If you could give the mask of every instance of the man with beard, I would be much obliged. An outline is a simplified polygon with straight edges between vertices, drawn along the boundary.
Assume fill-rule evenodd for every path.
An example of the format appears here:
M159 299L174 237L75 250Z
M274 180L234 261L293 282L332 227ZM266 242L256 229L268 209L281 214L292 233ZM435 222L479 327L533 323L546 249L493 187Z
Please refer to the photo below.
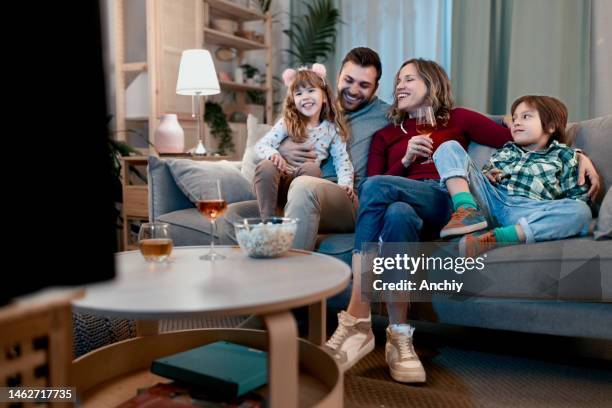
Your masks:
M382 66L378 54L371 49L363 47L351 49L343 60L338 79L337 98L349 126L350 136L348 143L349 152L355 171L355 192L365 178L370 143L375 132L389 124L387 114L390 106L375 95L382 72ZM343 233L350 233L354 231L358 204L356 199L352 202L335 181L336 176L332 158L322 164L322 178L305 176L294 179L289 189L287 203L285 207L285 216L300 219L293 247L309 250L314 249L318 232ZM278 149L281 154L290 165L298 167L306 161L316 159L312 146L294 143L287 139Z
M382 73L382 66L379 55L371 48L359 47L349 51L343 60L338 78L337 100L346 119L349 129L348 149L355 172L355 193L366 177L367 163L370 144L374 133L389 124L387 114L390 106L375 96ZM291 183L284 212L285 216L299 219L293 247L307 250L314 250L318 232L331 233L350 233L354 232L358 204L357 200L351 201L344 190L336 183L336 172L331 157L321 165L322 178L303 176L297 178ZM258 217L259 213L256 201L246 201L230 205L222 221L227 223L225 240L236 243L232 222L247 217ZM287 138L278 149L283 158L292 166L298 167L308 160L315 160L316 155L311 145L294 143Z

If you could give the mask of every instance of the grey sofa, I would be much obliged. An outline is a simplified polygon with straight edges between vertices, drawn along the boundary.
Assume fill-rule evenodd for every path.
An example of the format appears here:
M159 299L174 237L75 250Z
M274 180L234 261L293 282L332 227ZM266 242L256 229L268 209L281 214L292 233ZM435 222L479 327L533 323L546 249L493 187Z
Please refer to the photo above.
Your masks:
M458 325L587 338L612 339L612 249L612 240L595 240L593 236L560 241L536 243L495 249L489 253L489 262L496 264L497 285L474 297L449 299L433 296L428 313L418 318ZM151 219L171 223L175 245L201 245L210 243L210 224L197 212L192 203L177 185L167 160L151 157L149 161L149 210ZM612 115L568 125L568 142L584 150L596 165L601 175L608 201L612 201L612 189L608 189L612 181ZM353 246L353 234L321 234L316 250L350 263ZM234 244L233 229L230 221L222 219L218 222L217 243ZM468 152L480 166L494 150L485 146L472 143ZM231 202L228 207L244 215L257 216L256 202ZM346 308L350 294L349 289L328 301L329 309ZM241 162L231 162L235 169L241 169ZM596 215L600 208L593 208ZM252 139L247 145L253 145Z

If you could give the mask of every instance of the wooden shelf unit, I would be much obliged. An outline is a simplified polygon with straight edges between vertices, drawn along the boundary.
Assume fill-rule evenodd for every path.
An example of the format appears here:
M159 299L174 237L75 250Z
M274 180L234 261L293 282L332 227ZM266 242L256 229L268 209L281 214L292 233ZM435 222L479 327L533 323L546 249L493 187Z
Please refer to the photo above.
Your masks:
M253 91L265 93L265 123L271 124L273 117L272 59L272 18L270 12L265 14L225 0L204 0L204 6L203 12L204 18L203 36L205 44L217 45L234 48L237 52L235 67L242 64L245 52L261 50L266 51L266 58L265 79L265 85L253 85L237 83L232 81L219 81L223 91L236 93L235 103L226 109L228 114L235 111L250 112L247 107L245 93ZM231 19L238 23L238 31L243 31L244 22L257 21L262 21L264 28L264 39L263 43L211 28L211 20L217 18Z
M240 84L232 81L219 81L221 88L224 89L236 91L252 91L267 92L268 88L267 86L260 86L244 84Z
M209 28L204 28L204 35L205 41L209 44L222 45L234 48L238 50L246 51L250 50L267 49L266 44L233 35Z
M267 17L261 13L226 0L206 0L210 8L210 13L216 17L231 18L242 22L263 20Z

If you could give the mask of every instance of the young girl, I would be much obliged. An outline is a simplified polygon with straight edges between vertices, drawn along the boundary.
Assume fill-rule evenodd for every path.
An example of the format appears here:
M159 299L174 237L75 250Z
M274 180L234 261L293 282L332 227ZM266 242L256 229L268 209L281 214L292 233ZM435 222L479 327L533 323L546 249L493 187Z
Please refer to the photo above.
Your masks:
M511 107L512 121L511 132L513 140L494 153L481 172L477 170L464 149L456 143L448 142L440 146L434 154L434 161L441 178L441 183L445 184L451 196L455 211L450 221L441 231L441 238L467 234L458 242L461 255L473 257L493 247L498 243L510 244L560 239L572 236L588 234L592 215L589 207L586 203L588 186L578 186L578 167L577 152L563 143L568 114L564 104L554 97L528 95L517 99ZM486 232L474 232L487 228L490 220L495 228Z
M331 154L338 178L338 184L346 191L349 198L354 199L353 184L354 178L353 167L346 149L346 143L349 137L345 121L336 106L329 86L325 78L326 70L322 64L313 64L312 69L301 68L297 70L289 69L285 70L282 76L285 84L288 88L283 110L283 116L266 135L255 144L255 152L261 160L256 167L254 182L254 189L262 218L274 216L278 209L284 206L289 185L297 177L304 175L321 177L320 163ZM288 137L295 143L306 143L313 146L317 156L316 162L308 162L297 168L290 167L277 150L283 140Z

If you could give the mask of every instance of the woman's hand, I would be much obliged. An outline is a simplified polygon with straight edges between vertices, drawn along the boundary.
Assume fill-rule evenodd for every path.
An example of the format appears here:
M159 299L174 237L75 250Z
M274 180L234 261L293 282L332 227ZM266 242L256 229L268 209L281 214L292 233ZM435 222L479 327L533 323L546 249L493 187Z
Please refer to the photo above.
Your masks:
M494 185L501 181L504 177L504 174L502 170L495 168L493 168L484 174L490 182Z
M357 198L357 197L352 187L351 186L347 186L341 185L343 186L340 186L346 193L350 200L354 203Z
M419 135L413 137L409 140L406 152L404 156L403 161L408 163L412 163L418 156L428 158L433 151L433 143L431 139L428 135Z
M275 153L269 158L272 162L277 168L279 170L284 173L287 169L287 163L279 153Z
M600 183L600 179L596 169L591 160L585 155L581 153L577 153L579 166L579 175L578 184L581 186L585 184L585 178L588 177L591 185L587 193L588 196L593 202L599 193L601 187Z
M502 119L502 121L505 126L506 127L510 129L512 128L512 116L510 115L504 115Z

